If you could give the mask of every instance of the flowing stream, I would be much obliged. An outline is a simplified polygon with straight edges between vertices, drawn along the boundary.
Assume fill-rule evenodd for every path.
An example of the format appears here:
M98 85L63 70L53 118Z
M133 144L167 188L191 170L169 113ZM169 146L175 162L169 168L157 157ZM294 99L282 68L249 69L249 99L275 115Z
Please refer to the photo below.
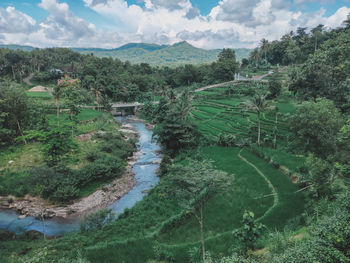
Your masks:
M160 148L156 143L152 142L152 132L146 128L144 123L130 119L126 116L121 118L116 118L123 124L127 123L132 125L139 135L139 141L137 144L138 149L142 154L133 167L133 171L135 174L135 179L137 183L130 191L119 200L113 203L109 206L117 216L122 213L124 209L132 207L146 195L148 191L158 183L159 179L156 174L156 171L159 165L157 163L161 158L159 152ZM36 219L33 217L27 217L23 219L18 219L18 215L14 210L0 210L0 229L7 229L18 234L32 230L38 231L44 233L48 236L62 235L71 232L79 231L80 226L80 220L76 219L55 218L45 220L45 224L40 220Z

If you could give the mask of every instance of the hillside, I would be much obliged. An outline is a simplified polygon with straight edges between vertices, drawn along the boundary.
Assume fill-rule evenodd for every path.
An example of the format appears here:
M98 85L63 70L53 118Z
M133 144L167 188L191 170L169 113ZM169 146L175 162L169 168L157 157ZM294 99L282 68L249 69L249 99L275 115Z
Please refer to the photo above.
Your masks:
M73 50L84 54L88 54L92 53L96 56L101 57L106 57L110 56L125 61L129 61L133 63L140 63L145 62L152 65L169 66L174 66L186 64L198 64L209 63L217 60L217 57L221 50L222 49L217 49L209 50L197 48L184 41L184 42L175 43L174 45L161 45L161 46L153 44L133 43L128 44L116 49L107 50L109 49L102 50L90 49L73 49ZM249 56L250 49L235 49L236 53L237 59L241 60L241 59Z
M89 48L70 48L74 51L84 54L93 54L98 57L111 57L120 59L122 61L129 61L134 64L143 63L148 63L155 66L175 66L187 64L197 64L210 63L217 60L217 57L221 50L222 49L216 49L208 50L195 47L184 41L185 42L180 42L173 45L161 45L141 43L130 43L115 49ZM0 48L9 48L7 49L30 51L35 47L15 45L0 45ZM235 49L237 59L240 60L249 57L250 49L240 48L242 49Z
M21 50L25 51L30 52L36 48L31 46L17 45L10 45L0 44L0 48L4 48L14 50Z

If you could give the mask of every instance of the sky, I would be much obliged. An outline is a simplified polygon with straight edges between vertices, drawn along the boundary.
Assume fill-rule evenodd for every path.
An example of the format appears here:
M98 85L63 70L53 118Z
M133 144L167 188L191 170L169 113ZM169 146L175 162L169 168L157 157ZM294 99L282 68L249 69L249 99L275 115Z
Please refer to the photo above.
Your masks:
M197 47L208 49L221 48L254 48L263 37L270 41L278 39L283 35L300 27L306 27L310 29L320 24L329 29L339 27L350 12L350 0L219 0L72 0L0 0L0 43L26 45L38 47L58 47L115 48L130 42L144 43L171 44L182 41L186 41Z

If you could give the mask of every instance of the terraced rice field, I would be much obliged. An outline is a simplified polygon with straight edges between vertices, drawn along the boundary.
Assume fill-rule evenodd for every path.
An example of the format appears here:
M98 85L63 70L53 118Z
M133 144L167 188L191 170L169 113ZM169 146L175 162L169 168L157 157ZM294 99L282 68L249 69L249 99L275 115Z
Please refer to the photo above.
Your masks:
M196 123L201 133L207 137L214 140L216 139L220 133L226 133L235 135L238 140L250 138L254 141L256 140L257 114L253 111L246 111L243 104L245 100L243 99L232 97L233 98L217 99L204 99L195 102L193 111L191 113L192 120ZM288 102L273 103L280 109L280 114L277 121L277 129L278 127L277 137L278 141L285 143L288 135L288 127L285 120L285 114L290 113L294 111L294 105ZM262 114L261 119L261 125L262 139L272 139L275 127L275 111L268 111Z
M223 193L216 195L207 202L204 211L204 215L206 234L207 238L216 238L220 239L224 235L241 226L242 215L245 209L253 211L257 220L269 227L274 228L282 228L288 220L300 214L303 210L303 205L304 201L301 193L297 192L298 187L291 182L287 176L246 149L218 147L207 147L202 149L203 156L208 159L213 161L215 166L219 169L227 172L229 176L234 178L231 188ZM172 244L198 242L200 235L198 223L194 217L190 217L176 227L158 236L157 241Z

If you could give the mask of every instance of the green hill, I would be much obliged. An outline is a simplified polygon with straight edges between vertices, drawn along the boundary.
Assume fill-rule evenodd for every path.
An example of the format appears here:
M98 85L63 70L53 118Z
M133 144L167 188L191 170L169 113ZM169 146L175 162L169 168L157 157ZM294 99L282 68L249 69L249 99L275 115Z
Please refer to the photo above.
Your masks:
M139 43L131 43L116 49L105 50L87 49L72 49L84 54L88 54L92 53L96 56L101 57L110 57L117 58L123 61L129 61L132 63L140 63L145 62L152 65L167 66L174 66L186 64L197 64L210 63L217 60L217 57L221 50L222 49L217 49L209 50L197 48L184 41L185 42L180 42L173 45L160 45ZM241 59L249 56L250 50L248 49L235 49L236 53L237 59L241 60Z
M115 49L89 48L70 48L74 51L83 54L93 54L98 57L111 57L120 59L122 61L129 61L134 64L143 63L147 63L156 66L175 66L187 64L197 64L210 63L217 60L218 55L222 49L216 49L208 50L194 47L185 41L170 45L162 45L142 43L130 43ZM18 49L26 51L31 51L35 48L30 46L10 45L0 45L0 48L6 48L15 50ZM240 48L242 49L235 49L237 59L239 60L249 57L250 49Z
M2 48L14 50L21 50L25 51L30 52L35 49L34 47L30 46L14 45L10 45L0 44L0 48Z

